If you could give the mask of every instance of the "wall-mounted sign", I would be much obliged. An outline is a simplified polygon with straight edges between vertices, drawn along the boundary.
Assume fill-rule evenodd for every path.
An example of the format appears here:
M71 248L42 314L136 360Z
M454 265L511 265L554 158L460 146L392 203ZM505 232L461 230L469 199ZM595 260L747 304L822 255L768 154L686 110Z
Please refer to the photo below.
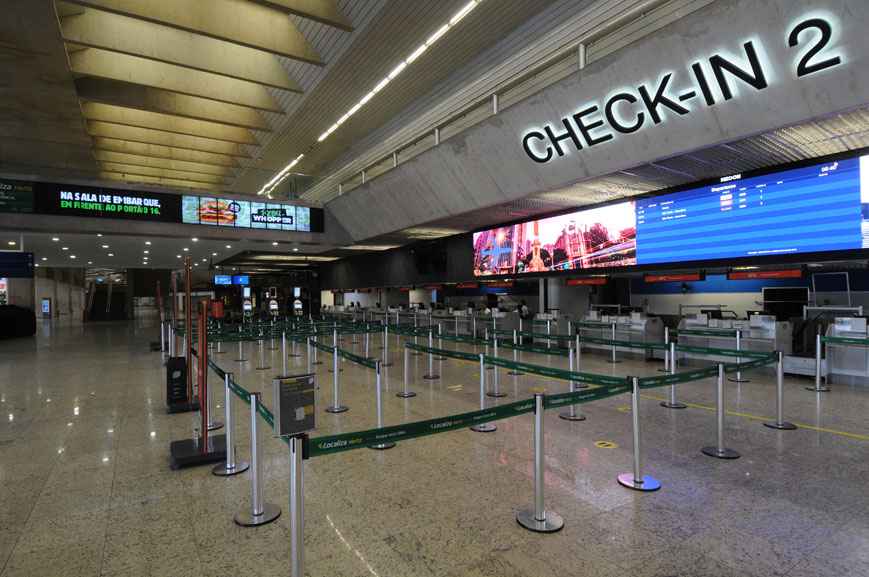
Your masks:
M746 280L769 279L798 279L803 277L803 271L799 268L793 269L771 270L737 271L731 271L727 273L727 280Z
M234 285L240 285L245 286L250 284L249 275L231 275L231 283Z
M489 281L484 284L485 287L492 288L512 288L514 285L514 281Z
M43 183L36 183L36 211L42 213L73 216L167 222L179 222L179 195L80 186Z
M213 281L215 285L232 285L232 275L214 275L214 279Z
M6 180L0 179L0 212L13 213L29 213L34 211L34 197L33 184L29 182Z
M806 16L784 31L779 41L790 48L793 58L789 71L784 64L771 61L769 55L777 52L768 50L761 38L746 39L728 46L707 57L697 59L678 72L671 66L666 73L654 75L659 80L614 89L606 96L591 102L585 101L578 102L578 111L555 121L527 131L521 136L521 144L527 156L536 163L546 163L569 154L572 150L579 151L614 141L618 135L630 135L645 128L690 115L694 111L738 101L744 93L764 91L777 75L787 75L800 79L843 64L844 58L837 44L837 30L831 17Z
M314 373L294 376L281 376L273 380L274 433L278 436L293 436L312 431L315 427L316 403L316 383Z
M605 285L608 281L607 277L594 276L596 277L591 277L575 278L567 279L566 286L594 286Z
M695 273L665 274L650 274L644 275L644 283L688 282L697 282L705 280L705 274L700 272Z

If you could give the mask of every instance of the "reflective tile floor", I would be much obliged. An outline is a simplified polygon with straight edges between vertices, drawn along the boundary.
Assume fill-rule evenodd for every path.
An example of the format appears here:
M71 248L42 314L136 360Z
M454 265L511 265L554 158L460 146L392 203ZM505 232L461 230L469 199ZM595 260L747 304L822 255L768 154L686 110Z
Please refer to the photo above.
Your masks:
M498 422L497 433L456 431L404 442L385 452L362 449L306 461L306 572L312 576L344 577L515 576L673 577L740 576L869 577L869 421L869 390L840 386L821 396L804 390L807 380L786 379L786 418L803 426L797 431L777 431L761 426L774 412L774 380L771 372L748 374L751 382L727 385L726 444L742 453L741 460L721 461L704 456L699 448L715 443L714 384L711 380L680 386L679 398L691 405L686 411L660 408L666 389L644 391L640 405L645 470L664 485L657 493L636 493L616 484L616 475L631 470L630 398L626 395L581 406L589 420L574 423L560 420L554 410L545 414L545 487L547 507L564 517L565 529L549 536L527 532L515 522L515 511L532 503L532 414ZM168 442L192 436L199 420L195 414L166 415L162 357L148 349L159 333L153 324L112 323L81 326L42 325L37 339L0 341L0 577L153 576L179 577L289 575L287 510L288 466L286 446L263 430L265 497L286 512L275 523L255 529L234 525L233 514L249 506L249 475L215 478L206 467L171 472L168 466ZM478 366L460 361L435 362L440 380L425 381L426 357L411 356L411 387L419 396L404 401L393 394L403 386L399 342L393 338L389 348L395 365L386 371L384 412L387 425L474 410L478 405ZM342 401L351 411L334 416L321 410L332 401L328 354L319 368L320 389L317 435L371 428L375 425L374 378L371 371L342 361ZM247 389L267 392L282 360L265 342L263 356L273 369L259 370L258 346L245 344L246 363L237 363L237 346L213 357ZM603 354L584 354L581 370L622 376L655 374L660 364L633 358L612 366ZM532 387L561 393L566 383L531 376L511 377L499 374L506 402L529 396ZM248 406L235 402L239 457L249 456ZM567 359L524 353L521 360L564 367ZM210 378L222 418L224 402L220 380ZM348 336L341 347L363 352ZM293 370L304 371L304 359L292 359Z

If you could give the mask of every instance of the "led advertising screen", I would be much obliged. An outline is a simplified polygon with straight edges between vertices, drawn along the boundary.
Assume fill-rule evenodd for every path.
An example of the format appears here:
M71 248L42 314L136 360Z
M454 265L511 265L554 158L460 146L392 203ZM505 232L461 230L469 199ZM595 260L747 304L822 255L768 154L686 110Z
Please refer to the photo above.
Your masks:
M312 225L312 208L281 203L265 202L253 202L233 199L184 195L181 200L182 223L276 230L308 232L322 232L322 216L318 215L317 224ZM315 212L323 209L313 209Z
M869 249L869 154L823 161L754 175L732 175L712 183L542 219L473 233L474 275L479 276L694 262L720 261L725 259L776 257Z

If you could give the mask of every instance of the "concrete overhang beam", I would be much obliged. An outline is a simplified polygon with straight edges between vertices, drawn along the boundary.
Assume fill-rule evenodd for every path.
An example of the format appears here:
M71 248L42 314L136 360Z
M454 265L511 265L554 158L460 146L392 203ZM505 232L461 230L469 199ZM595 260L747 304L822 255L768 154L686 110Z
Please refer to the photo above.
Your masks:
M239 144L193 136L170 133L156 130L109 123L98 121L86 121L87 129L90 136L112 138L122 140L167 146L240 157L250 157Z

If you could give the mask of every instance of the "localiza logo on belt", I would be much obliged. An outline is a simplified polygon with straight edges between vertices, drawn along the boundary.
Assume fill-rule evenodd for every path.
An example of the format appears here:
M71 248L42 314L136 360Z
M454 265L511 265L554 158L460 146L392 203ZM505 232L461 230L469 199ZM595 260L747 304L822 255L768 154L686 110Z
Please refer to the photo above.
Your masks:
M550 124L525 132L521 141L525 153L535 162L544 163L568 153L571 147L577 150L589 148L611 141L619 134L632 134L649 125L659 125L672 114L683 116L690 114L694 105L710 107L738 98L740 87L760 92L768 87L773 70L761 40L752 39L742 43L740 56L717 53L704 60L698 60L690 65L687 72L677 76L674 72L665 72L655 84L619 89L599 103L591 103L575 113L560 119L560 126ZM829 17L810 17L802 20L792 27L784 40L795 53L794 71L797 79L844 63L843 55L829 43L834 40L835 30Z

